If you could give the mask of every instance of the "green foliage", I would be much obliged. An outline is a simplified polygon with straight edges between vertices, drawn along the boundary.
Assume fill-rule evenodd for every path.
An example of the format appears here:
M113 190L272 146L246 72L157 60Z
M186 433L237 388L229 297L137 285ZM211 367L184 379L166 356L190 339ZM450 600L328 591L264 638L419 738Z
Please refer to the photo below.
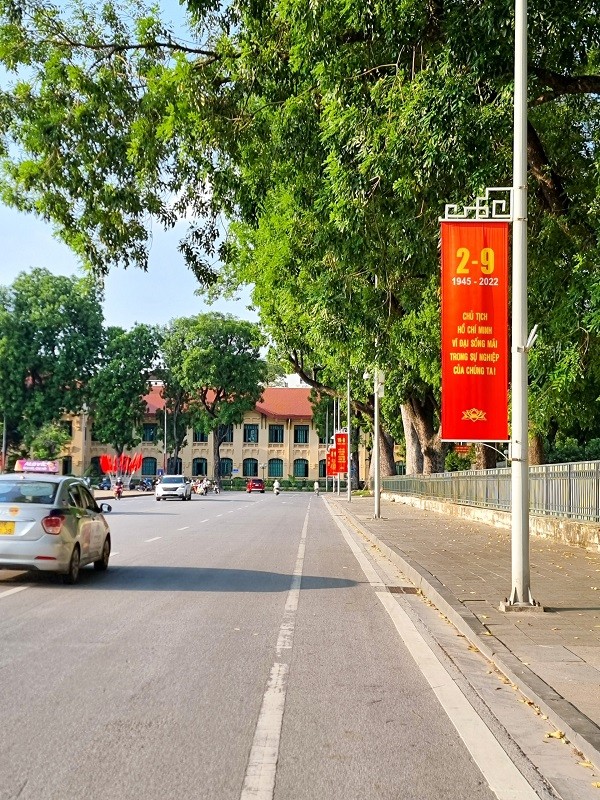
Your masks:
M266 364L259 353L266 343L257 325L248 321L238 320L229 315L211 313L172 321L166 341L170 354L169 370L174 380L187 396L187 407L192 425L208 433L213 432L214 449L215 479L220 481L220 458L219 451L227 426L241 423L246 412L252 410L260 399L267 372Z
M554 443L548 452L548 463L561 463L596 460L600 460L600 439L598 438L588 440L583 443L579 443L575 437L559 436Z
M71 435L60 421L45 423L27 442L27 446L30 458L44 460L55 460L62 452L71 439Z
M185 41L177 41L153 11L109 2L94 11L77 2L68 18L58 10L28 1L0 4L0 61L17 79L0 97L3 172L0 187L4 201L53 221L60 236L100 274L115 264L146 266L152 220L168 227L184 216L192 220L180 248L203 287L215 296L249 283L277 364L285 360L321 394L344 396L346 375L350 371L356 415L365 423L372 414L372 391L361 375L377 364L388 376L382 410L384 427L398 437L401 403L421 414L421 449L441 449L436 437L440 396L438 219L446 202L471 202L485 187L511 184L513 1L479 4L336 0L230 4L213 0L189 2L193 24ZM531 358L531 415L535 432L578 426L592 434L599 427L595 399L599 396L597 332L600 327L600 205L597 194L600 133L598 58L600 39L596 4L529 0L530 322L541 324L541 334ZM218 214L232 223L223 242Z
M474 455L471 447L471 451L466 456L462 456L452 449L445 457L444 470L447 472L467 470L471 468L471 465Z
M150 378L154 373L157 366L161 337L158 329L147 325L136 325L128 332L116 327L107 330L101 368L90 382L90 413L94 421L94 433L97 440L113 446L118 455L140 444L142 426L146 411L145 395L150 391Z
M31 440L44 424L52 422L66 413L78 413L87 399L87 384L96 371L103 336L102 311L96 293L88 280L53 275L46 269L34 269L27 273L21 273L9 287L0 287L0 405L7 418L11 446L18 446L23 439Z

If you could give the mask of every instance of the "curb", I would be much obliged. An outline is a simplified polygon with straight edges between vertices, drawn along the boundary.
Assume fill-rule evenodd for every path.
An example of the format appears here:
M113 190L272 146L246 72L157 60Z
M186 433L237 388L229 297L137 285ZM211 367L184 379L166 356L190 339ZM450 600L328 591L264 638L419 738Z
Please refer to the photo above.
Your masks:
M331 513L334 504L338 513L347 519L356 530L385 554L414 584L453 624L466 638L516 686L526 698L532 702L563 730L569 742L574 745L600 770L600 728L517 658L500 640L489 633L483 623L468 609L438 580L421 565L399 550L386 545L371 531L363 526L349 510L330 500L325 500Z

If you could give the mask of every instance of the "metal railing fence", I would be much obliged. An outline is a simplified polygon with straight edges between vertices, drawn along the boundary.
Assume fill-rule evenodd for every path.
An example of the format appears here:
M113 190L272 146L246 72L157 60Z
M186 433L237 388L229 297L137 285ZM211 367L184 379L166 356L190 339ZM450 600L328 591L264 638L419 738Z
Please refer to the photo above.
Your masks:
M529 467L530 489L530 514L552 516L588 522L600 522L600 461L590 461L560 464L538 465ZM382 490L390 492L434 499L442 499L455 503L505 511L511 511L511 468L497 468L486 470L475 470L424 475L386 477L382 479Z

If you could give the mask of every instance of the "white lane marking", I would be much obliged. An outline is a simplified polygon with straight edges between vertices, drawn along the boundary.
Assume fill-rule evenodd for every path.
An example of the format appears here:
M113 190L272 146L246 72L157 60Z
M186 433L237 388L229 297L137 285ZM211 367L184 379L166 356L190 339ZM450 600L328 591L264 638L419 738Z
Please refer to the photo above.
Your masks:
M216 515L218 517L216 518L221 517L224 516L222 515L224 514L220 514Z
M0 592L0 599L21 591L31 587L29 586L19 586L21 587L17 587L4 591Z
M162 538L161 536L157 536L159 537L155 537L145 540L146 544L147 543L151 542L156 541Z
M111 552L111 558L120 554L119 553L118 551L113 552L112 550Z
M304 522L294 570L276 646L276 660L271 669L256 727L243 784L240 800L273 800L281 731L286 696L292 644L297 610L298 606L308 526L309 506Z
M209 520L208 518L200 521L198 522L202 523L210 521Z
M189 526L184 526L184 527L177 529L180 531L184 530L189 529Z
M538 796L477 713L396 600L385 588L375 570L350 533L338 518L333 517L370 583L375 589L376 594L392 620L406 647L436 695L442 707L458 733L491 789L499 800L539 800Z

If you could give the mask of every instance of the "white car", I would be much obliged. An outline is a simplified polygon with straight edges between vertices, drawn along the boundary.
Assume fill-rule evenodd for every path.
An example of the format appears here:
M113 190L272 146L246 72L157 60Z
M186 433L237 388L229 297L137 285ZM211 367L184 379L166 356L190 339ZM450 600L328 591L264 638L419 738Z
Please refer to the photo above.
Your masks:
M191 500L192 492L191 482L187 477L180 475L163 475L160 479L155 488L155 499L158 501L169 498L175 498L185 500Z
M96 570L104 571L108 568L111 546L110 529L103 515L112 509L108 503L97 504L83 480L51 474L6 474L0 476L0 570L35 570L61 573L65 583L73 584L77 581L81 567L92 562Z

